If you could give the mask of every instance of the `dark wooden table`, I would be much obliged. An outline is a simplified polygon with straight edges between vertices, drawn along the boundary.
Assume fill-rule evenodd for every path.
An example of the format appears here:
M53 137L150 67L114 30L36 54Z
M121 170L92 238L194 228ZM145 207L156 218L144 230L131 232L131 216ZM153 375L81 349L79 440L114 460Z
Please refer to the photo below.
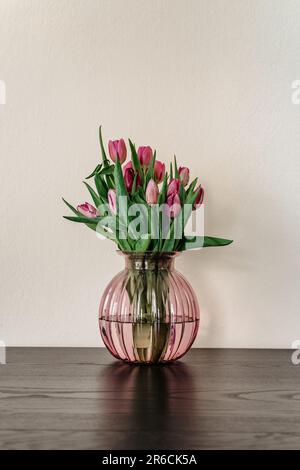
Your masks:
M12 348L7 351L7 365L0 365L0 449L225 449L300 449L300 366L291 364L291 351L281 350L237 350L193 349L182 361L164 366L131 366L115 360L103 349L81 348Z

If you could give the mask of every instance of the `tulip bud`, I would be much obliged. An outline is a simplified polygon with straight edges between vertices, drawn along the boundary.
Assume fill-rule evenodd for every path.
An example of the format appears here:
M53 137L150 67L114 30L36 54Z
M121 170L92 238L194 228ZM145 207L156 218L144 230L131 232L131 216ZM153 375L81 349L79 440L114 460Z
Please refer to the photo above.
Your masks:
M108 194L108 202L110 210L112 214L116 215L117 211L117 207L116 192L114 189L109 189Z
M130 160L123 168L123 175L126 188L129 193L131 193L134 181L135 176L135 172L133 168L132 163ZM136 183L136 189L141 183L141 179L139 175L140 174L137 174Z
M131 192L133 184L134 178L134 170L131 168L127 168L124 173L124 180L126 188L128 192Z
M142 146L138 148L138 156L142 167L148 167L152 159L153 155L153 154L152 150L150 146Z
M175 193L168 195L167 199L166 214L170 217L176 218L179 214L181 210L181 207L179 195Z
M167 195L168 196L175 194L178 194L180 189L180 183L181 183L180 179L172 179L169 184L168 186Z
M148 184L146 190L146 200L149 205L153 205L157 203L159 194L159 190L157 185L153 179L151 179Z
M87 202L84 202L86 203L77 206L77 211L84 216L88 218L95 218L99 215L97 209L93 206Z
M204 196L204 190L202 186L200 185L195 191L194 193L198 191L199 191L199 193L194 204L194 205L193 209L197 209L203 202ZM200 192L199 190L200 188Z
M109 152L111 158L114 163L116 162L117 158L119 159L121 164L126 160L127 152L126 145L123 139L119 139L121 140L113 140L115 141L110 140L108 144Z
M183 186L186 186L188 184L189 180L189 168L185 167L180 167L179 170L179 175L181 182L182 180Z
M125 166L124 164L123 171L123 175L127 169L133 169L132 161L128 161L126 164Z
M154 164L154 178L157 184L159 184L164 179L165 173L165 164L161 162L156 160Z

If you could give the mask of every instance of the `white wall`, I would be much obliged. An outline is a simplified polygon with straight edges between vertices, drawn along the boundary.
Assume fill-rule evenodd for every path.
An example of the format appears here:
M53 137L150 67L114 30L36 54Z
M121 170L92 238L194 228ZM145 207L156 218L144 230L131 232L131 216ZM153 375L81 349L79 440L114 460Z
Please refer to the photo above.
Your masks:
M300 77L300 1L272 0L0 0L0 79L6 83L6 104L0 105L1 197L0 338L9 345L96 346L100 344L97 322L98 301L104 286L123 264L110 242L100 242L87 228L62 220L67 211L59 198L63 195L75 204L87 198L81 181L95 166L99 157L97 134L98 123L103 123L105 138L131 136L137 143L155 146L161 159L168 161L174 153L200 177L206 190L206 234L235 238L233 246L184 255L176 264L196 288L201 307L202 328L195 345L203 347L290 347L292 341L300 336L300 219L300 107L291 102L291 83Z

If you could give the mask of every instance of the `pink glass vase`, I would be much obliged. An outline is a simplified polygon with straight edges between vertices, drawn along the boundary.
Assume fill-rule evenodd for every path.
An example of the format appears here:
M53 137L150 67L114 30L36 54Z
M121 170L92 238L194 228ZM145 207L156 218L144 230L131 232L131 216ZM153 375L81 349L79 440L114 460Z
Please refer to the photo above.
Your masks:
M99 310L99 326L103 341L107 348L114 357L132 363L144 363L151 364L155 363L173 361L183 356L191 347L196 337L199 325L199 309L196 297L192 288L185 278L174 268L174 259L177 253L154 253L123 253L125 260L125 269L116 275L107 286L101 300Z

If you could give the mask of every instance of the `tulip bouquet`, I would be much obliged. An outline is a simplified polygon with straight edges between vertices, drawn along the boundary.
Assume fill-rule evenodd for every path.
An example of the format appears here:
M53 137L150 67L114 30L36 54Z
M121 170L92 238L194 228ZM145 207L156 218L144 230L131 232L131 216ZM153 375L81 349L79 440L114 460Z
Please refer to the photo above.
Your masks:
M119 249L124 252L168 252L183 251L188 249L212 246L221 246L230 244L232 240L201 235L185 236L185 227L192 213L203 203L204 195L204 190L196 178L190 182L190 173L189 168L177 165L176 156L170 164L168 173L163 162L157 160L155 151L149 146L141 146L137 149L129 138L129 145L132 158L125 164L127 157L127 148L124 140L110 140L108 144L109 160L105 150L100 126L99 133L100 145L102 160L85 180L94 179L94 188L86 180L84 183L93 201L93 206L89 201L79 205L75 208L64 199L63 200L76 216L64 216L70 221L82 223L94 230L100 235L116 242Z
M102 161L85 180L95 179L93 188L88 181L83 181L93 201L80 204L76 208L64 200L67 206L74 212L75 216L65 216L66 219L84 224L99 235L115 242L126 259L126 269L113 278L105 290L99 309L99 318L100 330L104 343L114 356L128 361L150 363L173 360L183 355L190 347L196 336L199 322L198 303L191 287L183 277L172 268L175 254L188 249L231 244L232 240L205 236L199 233L188 236L186 228L191 215L196 215L202 212L197 209L203 204L204 190L196 178L190 182L190 172L188 167L177 165L176 157L170 164L168 173L163 162L157 160L155 151L149 146L142 146L138 148L129 140L131 159L125 163L127 158L127 148L123 139L108 142L109 160L104 147L100 126L99 132Z

